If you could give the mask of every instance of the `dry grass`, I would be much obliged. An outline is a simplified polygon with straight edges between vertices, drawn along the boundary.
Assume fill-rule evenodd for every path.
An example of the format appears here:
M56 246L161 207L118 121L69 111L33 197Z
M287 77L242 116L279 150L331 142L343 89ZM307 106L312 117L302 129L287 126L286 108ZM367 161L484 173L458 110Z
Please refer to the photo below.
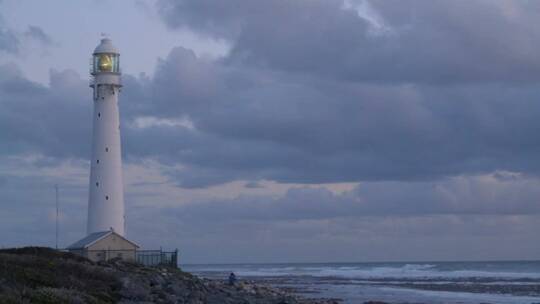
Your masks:
M0 304L9 303L115 303L119 298L118 291L122 287L117 277L105 268L99 266L87 259L70 253L60 252L53 249L40 247L24 247L26 248L0 250Z

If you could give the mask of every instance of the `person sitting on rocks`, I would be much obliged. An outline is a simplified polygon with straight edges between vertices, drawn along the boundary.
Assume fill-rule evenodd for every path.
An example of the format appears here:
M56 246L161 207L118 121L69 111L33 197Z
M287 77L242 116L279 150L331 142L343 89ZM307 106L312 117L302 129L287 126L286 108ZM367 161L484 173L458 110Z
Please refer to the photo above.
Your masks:
M229 285L234 286L235 284L237 279L235 274L231 272L228 279Z

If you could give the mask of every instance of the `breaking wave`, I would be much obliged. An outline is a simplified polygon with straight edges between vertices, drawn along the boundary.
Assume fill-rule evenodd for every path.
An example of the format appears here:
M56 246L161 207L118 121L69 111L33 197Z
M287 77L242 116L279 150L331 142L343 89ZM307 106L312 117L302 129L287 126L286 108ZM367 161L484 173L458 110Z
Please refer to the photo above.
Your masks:
M206 272L234 271L243 276L265 277L298 276L327 277L353 279L380 279L393 278L404 279L408 278L427 279L439 279L444 278L448 279L469 278L495 278L504 280L521 279L540 279L540 272L536 271L518 271L510 269L451 269L448 265L430 264L411 264L369 266L361 264L342 266L334 266L290 265L281 267L273 265L261 266L263 265L245 265L233 269L232 265L220 267L213 266L204 268L197 269L197 271Z

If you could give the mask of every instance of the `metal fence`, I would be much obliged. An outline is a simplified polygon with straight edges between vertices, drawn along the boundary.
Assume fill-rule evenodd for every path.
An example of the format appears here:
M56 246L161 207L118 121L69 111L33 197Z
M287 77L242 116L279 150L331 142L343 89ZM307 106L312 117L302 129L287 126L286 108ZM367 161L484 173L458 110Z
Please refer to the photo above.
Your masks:
M115 258L134 261L143 265L151 267L160 266L165 266L177 268L178 266L178 250L167 252L169 251L157 250L83 250L79 249L77 250L65 250L76 254L81 255L94 261L104 261Z
M178 263L178 250L170 252L163 251L161 250L144 250L136 251L136 260L137 262L146 266L166 266L177 267Z

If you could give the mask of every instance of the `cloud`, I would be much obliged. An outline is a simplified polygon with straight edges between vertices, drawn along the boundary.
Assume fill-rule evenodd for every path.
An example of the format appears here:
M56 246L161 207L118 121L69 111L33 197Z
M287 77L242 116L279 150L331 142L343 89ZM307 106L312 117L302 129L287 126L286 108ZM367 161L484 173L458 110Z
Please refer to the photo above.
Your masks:
M0 153L6 155L29 154L38 154L59 159L72 158L89 158L90 144L87 140L91 134L90 123L80 123L84 121L91 122L91 98L87 97L88 90L86 81L81 80L78 75L71 71L59 72L52 70L50 76L50 86L47 87L28 80L14 65L5 65L0 67L0 104L3 110L0 114L0 122L1 128L0 135L3 147Z
M51 38L41 27L32 25L28 26L28 28L23 34L6 25L1 14L0 15L0 55L3 51L3 53L12 55L19 54L22 49L25 49L24 43L25 38L36 41L40 43L45 46L49 46L53 44L53 40Z
M283 196L276 198L265 196L242 196L232 199L189 203L167 211L174 213L177 218L188 221L193 218L204 218L212 221L231 220L250 220L257 221L318 220L340 218L386 217L391 216L405 217L410 216L469 215L532 215L540 213L540 207L537 202L540 193L537 189L538 179L519 178L512 180L501 180L497 176L511 173L499 172L492 175L464 177L457 177L438 182L374 182L362 183L353 190L337 194L333 193L324 187L292 187Z
M540 93L533 82L516 83L512 77L518 74L505 72L502 79L489 78L497 71L481 74L466 70L474 66L462 57L463 70L451 75L456 77L476 75L473 82L453 81L433 83L423 80L440 78L437 73L454 68L455 53L440 53L438 44L431 48L415 51L400 39L438 37L464 49L483 46L459 44L449 29L459 25L462 32L458 37L480 37L474 22L493 24L493 28L483 28L490 38L485 43L496 41L508 43L512 56L522 44L511 42L505 32L534 23L535 5L506 7L497 2L474 2L466 20L458 14L461 2L429 4L415 1L406 9L370 2L372 21L366 20L353 5L347 6L338 1L264 2L264 10L253 4L224 6L213 2L159 1L165 21L172 27L185 27L232 41L233 49L228 56L213 60L198 56L188 48L178 47L158 62L153 77L135 77L125 74L121 105L123 143L126 161L153 158L170 167L164 174L181 187L196 188L239 180L269 180L285 183L325 183L371 181L416 181L435 180L455 176L507 171L538 175L540 167L536 165L540 147L535 135L538 123ZM13 67L4 66L0 82L0 102L4 110L0 117L4 132L5 154L40 153L47 157L88 159L91 109L90 92L85 81L71 71L52 71L49 87L33 83ZM330 65L337 71L352 69L356 73L403 75L403 81L378 81L374 78L344 78L317 64ZM368 56L374 50L368 64L381 61L375 66L342 65L343 53L354 49L354 56ZM368 33L373 19L391 28L393 33L379 37ZM478 66L494 67L505 62L515 68L520 64L497 55L498 63L485 62L490 56L478 56ZM400 74L395 72L395 61L404 55L415 68ZM387 44L402 49L405 54L389 53L380 48L381 38ZM249 48L254 61L238 55ZM413 63L424 58L437 61L427 65ZM269 65L259 65L259 59L269 55ZM303 59L306 63L304 73L296 68ZM447 9L450 13L444 19L440 14ZM329 44L328 37L338 40ZM436 53L416 55L424 51ZM494 46L486 45L486 52ZM349 38L357 34L358 40Z
M174 48L168 57L160 61L153 78L136 78L126 74L121 99L122 131L126 161L136 161L146 158L156 159L171 167L165 174L183 187L202 187L237 180L270 180L286 183L322 183L397 180L434 180L452 176L507 171L538 175L540 167L535 165L540 147L535 136L538 123L540 93L535 85L495 84L453 85L446 86L357 83L342 82L325 78L300 77L286 73L235 65L201 58L185 48ZM13 66L3 66L0 81L0 102L4 109L0 117L4 132L5 153L41 153L47 157L88 159L90 150L91 106L90 90L80 76L70 71L52 71L49 87L30 82Z
M151 223L151 218L162 218L160 226L133 225L135 232L144 236L144 242L151 242L159 236L171 239L169 243L181 242L184 257L192 262L214 261L219 262L284 262L279 257L301 261L401 260L406 259L418 260L429 259L455 260L459 255L483 259L496 259L502 257L523 258L525 252L535 252L539 246L527 240L534 239L534 230L538 223L538 179L519 177L513 180L501 180L492 175L468 177L458 177L438 182L386 182L362 183L353 190L336 195L323 187L300 187L292 188L282 196L253 196L241 195L235 198L204 200L157 209L149 207L131 211L130 219L138 223ZM517 245L502 252L495 249L500 242ZM512 173L499 171L498 175L512 175ZM391 249L397 247L404 249L397 252ZM207 250L213 246L219 250Z
M148 87L149 113L161 119L188 118L194 128L156 125L136 132L143 135L139 140L153 138L151 148L145 147L144 154L182 164L186 170L173 172L172 176L184 187L197 187L238 179L267 179L282 182L307 183L347 182L377 180L428 180L463 174L476 174L501 170L538 174L538 167L534 165L538 148L534 135L540 109L537 102L540 94L534 85L496 84L456 85L447 86L352 83L329 80L325 78L299 77L291 74L208 61L197 57L189 50L177 48L161 61Z
M359 14L357 5L352 5L350 1L254 1L236 0L225 4L212 1L182 1L160 0L157 5L166 24L171 28L188 28L208 36L230 40L233 46L227 60L233 63L334 78L349 81L393 83L426 83L437 84L506 81L533 82L538 80L540 66L536 50L540 45L540 31L537 25L540 13L540 4L533 2L481 1L411 1L406 5L395 5L390 1L354 1L368 3L370 9ZM374 20L385 25L384 35L372 35Z
M510 172L498 172L492 175L454 178L437 182L386 182L362 183L352 190L339 194L328 191L325 187L294 187L282 195L241 195L231 198L208 198L216 195L210 190L204 190L209 195L186 203L165 200L171 191L164 191L154 185L141 192L141 185L132 185L126 200L129 237L149 248L164 246L168 249L181 248L183 263L226 262L342 261L361 260L439 259L448 260L465 257L478 259L529 258L538 250L535 231L538 226L538 180ZM60 209L63 215L60 224L60 245L64 246L84 235L85 210L87 190L88 163L82 162L61 162L43 168L33 165L39 158L4 158L0 164L0 170L8 182L1 190L2 200L5 204L0 227L6 232L0 245L7 246L33 244L54 245L54 221L41 215L54 211L54 184L60 184ZM508 245L504 250L495 250L502 242ZM141 174L127 167L128 173ZM397 246L403 250L390 250ZM168 207L159 204L168 202Z
M248 182L243 185L247 188L257 189L260 188L264 188L264 185L261 184L257 182L251 181L252 182Z
M53 44L53 41L51 37L43 31L43 29L37 26L30 25L32 26L29 26L27 31L25 31L24 35L29 38L37 41L41 43L46 46L49 46Z
M55 228L54 219L47 215L53 214L55 210L55 183L60 185L59 205L62 218L60 220L60 246L66 246L84 233L84 221L86 216L84 212L86 204L87 168L81 166L81 162L71 161L54 162L44 167L35 164L41 161L40 157L32 156L20 157L2 155L0 158L1 186L0 196L3 203L3 210L0 216L0 228L4 231L0 246L25 246L29 244L45 246L53 246L55 238Z
M2 51L6 53L14 54L18 53L19 49L20 42L18 38L14 32L12 30L2 27L1 18L0 21L0 51Z

